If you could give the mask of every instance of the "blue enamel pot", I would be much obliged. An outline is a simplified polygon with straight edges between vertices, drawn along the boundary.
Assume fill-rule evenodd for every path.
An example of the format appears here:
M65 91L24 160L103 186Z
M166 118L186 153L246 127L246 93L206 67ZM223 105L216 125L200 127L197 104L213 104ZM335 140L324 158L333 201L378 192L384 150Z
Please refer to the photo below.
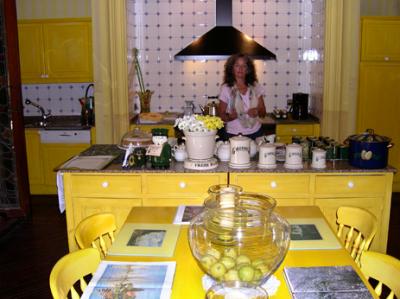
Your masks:
M353 135L348 138L349 144L349 163L353 166L360 168L371 169L377 169L384 168L388 165L389 148L393 146L389 137L382 136L375 134L372 129L367 129L367 131L361 134L357 135Z

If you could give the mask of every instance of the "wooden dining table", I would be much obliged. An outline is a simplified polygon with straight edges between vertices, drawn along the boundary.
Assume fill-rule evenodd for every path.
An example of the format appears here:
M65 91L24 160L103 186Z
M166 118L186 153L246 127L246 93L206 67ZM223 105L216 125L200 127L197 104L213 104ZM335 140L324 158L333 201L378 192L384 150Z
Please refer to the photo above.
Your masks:
M188 225L181 225L180 231L173 256L169 258L164 257L144 256L107 256L105 260L112 261L117 261L134 262L141 261L146 262L153 261L176 261L176 268L171 298L176 299L188 299L205 298L205 291L202 285L202 278L205 274L197 263L190 250L188 239ZM270 294L270 298L292 298L285 280L283 271L284 267L305 267L328 266L344 266L351 265L361 278L370 291L374 298L378 298L358 267L349 254L343 247L338 249L298 250L289 250L283 262L273 275L280 281L280 285L275 294ZM145 223L172 224L178 207L133 207L130 212L125 223ZM274 211L286 218L325 218L318 207L300 206L292 207L286 206L284 207L277 207ZM332 234L336 234L331 229Z

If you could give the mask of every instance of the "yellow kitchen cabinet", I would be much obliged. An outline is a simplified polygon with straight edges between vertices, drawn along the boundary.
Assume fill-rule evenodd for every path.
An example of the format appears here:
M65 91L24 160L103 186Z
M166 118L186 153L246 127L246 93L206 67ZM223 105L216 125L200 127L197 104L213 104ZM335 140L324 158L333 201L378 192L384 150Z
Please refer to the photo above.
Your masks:
M319 136L320 134L320 124L311 123L309 124L277 124L276 127L276 138L277 142L284 143L288 143L288 144L292 143L292 137L295 136L304 136L302 137L311 136Z
M143 202L143 206L167 206L190 205L202 205L205 199L208 195L208 188L213 185L227 183L227 173L198 173L194 174L188 173L168 173L168 175L162 173L160 174L143 174L143 193L144 191Z
M400 169L400 147L396 145L400 144L400 122L399 122L400 100L400 18L390 17L366 17L362 19L363 30L361 38L363 45L366 44L370 45L374 41L380 43L374 51L370 50L362 50L363 52L372 53L385 53L381 55L391 55L389 60L375 58L380 55L363 55L360 63L359 78L359 89L357 117L357 132L360 133L369 128L374 129L376 134L383 135L391 138L394 145L389 151L389 164L395 168ZM393 191L400 192L400 176L398 172L394 177L393 184ZM396 31L396 35L390 35ZM378 50L382 47L382 51ZM385 32L387 29L389 33Z
M129 174L79 173L64 173L63 175L65 198L67 227L69 248L72 251L78 249L74 236L75 229L79 222L88 216L101 212L111 212L116 216L117 232L120 230L131 208L135 206L142 206L142 190L141 175Z
M19 21L18 27L20 59L21 65L21 78L23 83L47 83L70 82L93 82L92 51L91 22L90 19L47 19L45 20L33 20Z
M44 175L44 184L43 188L44 194L53 193L55 194L57 192L56 183L56 172L53 170L58 166L59 166L64 162L68 160L74 156L79 154L90 146L89 144L42 144L43 173Z
M400 17L364 17L362 20L361 59L363 61L400 61Z
M227 173L144 173L137 174L129 173L89 173L79 172L73 173L65 172L63 175L65 198L67 223L68 239L70 251L76 250L77 246L74 239L74 231L77 225L83 218L101 211L106 211L114 213L116 217L119 230L126 218L132 206L167 206L190 205L201 205L208 194L208 189L211 185L227 183Z
M245 191L268 194L277 200L277 205L312 205L312 200L310 200L310 192L311 186L310 175L306 174L270 174L248 173L230 173L230 183L241 186Z
M378 233L371 247L375 251L386 252L390 212L391 192L393 174L391 173L338 173L310 173L306 172L300 173L243 173L229 173L229 179L230 183L239 185L243 187L245 191L258 192L266 194L276 198L277 204L281 206L288 205L315 205L320 207L332 228L336 230L336 211L338 207L347 205L366 208L372 212L378 219Z
M41 185L44 183L43 168L43 160L41 154L41 145L39 131L38 129L26 129L25 132L26 151L27 157L28 169L28 173L30 188L31 193L36 193L37 185Z

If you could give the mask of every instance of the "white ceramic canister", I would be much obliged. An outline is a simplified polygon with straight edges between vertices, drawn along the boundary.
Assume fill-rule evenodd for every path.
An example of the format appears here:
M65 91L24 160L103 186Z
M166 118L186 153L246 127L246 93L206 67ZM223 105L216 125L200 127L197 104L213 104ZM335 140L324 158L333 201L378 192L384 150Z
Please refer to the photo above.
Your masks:
M285 157L286 157L285 161L287 161L285 163L289 165L295 165L302 164L302 146L298 144L293 143L286 146L286 153Z
M261 168L272 168L276 167L276 148L274 144L268 143L264 143L260 145L259 150L259 162L258 166Z
M322 149L318 148L312 150L312 162L311 167L321 169L326 168L326 151Z
M251 139L247 137L241 135L230 138L230 166L234 168L243 168L250 167L251 163L250 162L250 145Z

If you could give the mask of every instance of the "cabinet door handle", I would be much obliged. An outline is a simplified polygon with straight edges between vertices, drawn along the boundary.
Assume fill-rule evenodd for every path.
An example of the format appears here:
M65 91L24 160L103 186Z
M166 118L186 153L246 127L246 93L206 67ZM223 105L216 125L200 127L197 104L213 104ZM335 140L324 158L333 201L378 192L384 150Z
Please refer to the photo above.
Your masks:
M348 188L352 189L356 186L355 185L353 181L349 181L347 184Z
M46 75L45 74L41 74L40 77L41 78L46 78Z
M390 57L386 56L384 58L385 61L389 61L390 59Z
M182 181L182 182L179 183L179 187L182 189L186 188L187 184L186 183Z
M292 128L292 132L297 132L297 129L296 128Z
M270 183L270 187L273 188L277 188L278 185L277 185L276 181L271 181Z
M109 186L109 182L105 181L103 182L101 183L103 184L101 184L103 188L108 188Z

